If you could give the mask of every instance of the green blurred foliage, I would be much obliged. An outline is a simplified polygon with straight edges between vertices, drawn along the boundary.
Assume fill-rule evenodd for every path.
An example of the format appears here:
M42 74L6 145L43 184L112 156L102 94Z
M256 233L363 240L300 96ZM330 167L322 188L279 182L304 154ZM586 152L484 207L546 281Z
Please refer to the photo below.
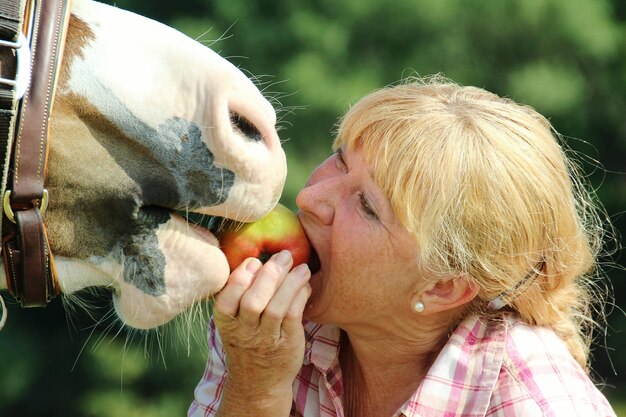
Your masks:
M188 0L182 3L162 0L116 0L116 5L169 24L212 48L248 73L277 107L281 137L288 155L289 176L282 201L293 208L296 194L312 169L328 155L336 120L359 96L408 76L441 73L462 84L475 85L528 104L545 114L580 158L583 167L621 236L626 233L626 116L626 3L620 0L388 0L324 0L302 1ZM8 326L0 335L0 416L169 416L184 415L195 385L203 373L206 351L203 320L193 320L192 331L185 322L180 333L171 326L158 332L132 333L111 319L109 301L90 300L103 311L69 313L75 327L69 326L59 299L45 310L21 310L11 305ZM616 255L605 260L607 274L612 283L616 306L610 315L608 333L599 337L594 349L594 373L620 414L626 406L617 402L626 398L626 356L618 350L626 344L626 318L620 307L626 307L626 276L619 266L625 262Z

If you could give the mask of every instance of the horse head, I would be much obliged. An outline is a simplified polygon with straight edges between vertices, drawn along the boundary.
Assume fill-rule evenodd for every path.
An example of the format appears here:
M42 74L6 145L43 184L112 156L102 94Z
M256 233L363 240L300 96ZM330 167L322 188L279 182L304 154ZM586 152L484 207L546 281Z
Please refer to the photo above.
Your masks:
M90 286L106 286L112 289L116 312L125 323L135 328L150 328L165 323L197 301L205 299L221 289L229 274L228 265L216 239L207 229L192 224L176 213L189 212L246 221L257 219L269 211L278 201L286 177L286 160L275 129L276 115L271 105L240 70L203 45L160 23L114 7L88 0L74 0L64 50L63 63L50 120L50 139L46 186L50 197L45 218L61 291L68 294Z

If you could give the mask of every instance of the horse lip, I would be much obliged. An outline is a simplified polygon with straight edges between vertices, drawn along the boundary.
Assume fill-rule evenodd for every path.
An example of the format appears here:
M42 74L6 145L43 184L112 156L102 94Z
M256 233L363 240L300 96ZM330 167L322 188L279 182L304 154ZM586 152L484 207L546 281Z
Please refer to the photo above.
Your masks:
M182 217L186 221L188 225L199 237L208 242L213 244L217 244L217 239L215 235L216 229L215 224L220 222L216 221L219 217L197 214L199 213L176 211L172 211L170 214L174 216Z
M201 239L214 245L219 245L214 233L215 232L213 224L215 223L213 216L201 215L201 217L196 217L198 213L175 211L171 210L169 214L173 217L177 217L187 222L188 227Z
M217 241L217 239L213 233L208 229L200 225L198 225L190 223L191 224L189 224L193 231L198 235L204 240L215 244Z

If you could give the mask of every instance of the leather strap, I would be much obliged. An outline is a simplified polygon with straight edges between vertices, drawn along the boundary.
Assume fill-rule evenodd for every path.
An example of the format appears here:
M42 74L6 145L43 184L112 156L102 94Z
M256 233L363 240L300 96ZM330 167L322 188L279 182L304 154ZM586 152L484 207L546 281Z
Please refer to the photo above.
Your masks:
M24 25L24 19L27 14L25 0L14 1L10 0L0 0L0 39L2 43L0 50L0 169L1 180L0 187L1 195L4 196L8 183L8 179L13 140L15 135L14 130L17 118L18 105L21 98L18 88L19 79L22 75L19 70L20 66L30 66L29 52L24 53L29 47L28 43L21 39ZM28 79L20 81L28 84ZM0 233L3 227L0 222ZM0 204L0 214L3 210Z
M13 233L2 233L13 237L3 238L7 279L14 296L20 301L23 307L44 306L59 292L52 254L49 249L46 232L41 213L39 209L44 195L44 185L48 148L47 143L49 118L53 102L56 78L61 66L62 47L68 22L69 0L39 0L35 6L31 37L32 66L33 70L30 83L19 109L19 116L13 154L12 187L10 197L10 207L16 222Z
M30 305L46 304L51 298L52 283L50 279L50 274L48 270L49 262L47 244L45 241L45 233L43 229L43 221L40 215L38 208L16 211L16 222L19 228L21 259L22 279L21 296L23 304Z

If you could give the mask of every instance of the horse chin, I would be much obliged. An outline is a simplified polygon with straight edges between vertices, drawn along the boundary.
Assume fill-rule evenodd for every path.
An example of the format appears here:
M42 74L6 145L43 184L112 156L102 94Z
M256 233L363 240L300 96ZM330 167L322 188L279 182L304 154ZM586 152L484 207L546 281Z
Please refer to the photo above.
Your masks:
M115 310L118 316L125 325L138 329L152 329L167 323L191 305L193 302L185 303L170 297L167 295L157 297L153 297L144 293L132 285L122 283L120 291L113 298Z
M122 279L117 284L117 290L114 295L114 303L117 314L124 323L134 328L145 329L153 328L166 323L194 304L208 299L224 287L229 275L228 264L216 238L208 229L195 225L178 215L170 213L171 218L159 227L156 233L160 249L165 259L165 291L156 295Z

